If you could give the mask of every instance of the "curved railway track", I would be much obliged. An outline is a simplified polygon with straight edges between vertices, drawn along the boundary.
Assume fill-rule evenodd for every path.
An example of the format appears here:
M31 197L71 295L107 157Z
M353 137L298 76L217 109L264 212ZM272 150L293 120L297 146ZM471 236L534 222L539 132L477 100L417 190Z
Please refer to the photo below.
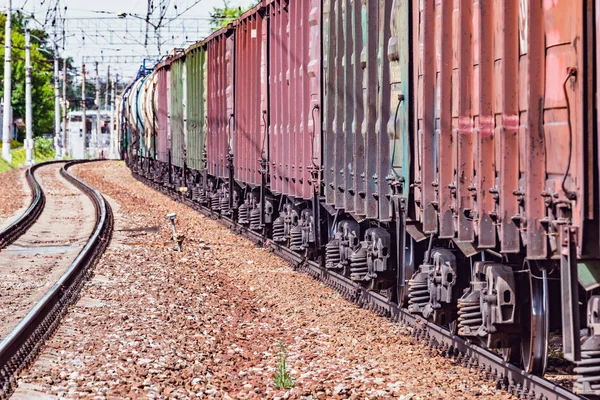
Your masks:
M318 263L308 260L302 255L265 238L260 234L227 218L214 213L210 209L183 197L181 193L175 192L132 171L134 177L145 184L190 207L219 221L224 225L258 245L267 247L290 264L296 269L304 272L325 283L339 292L348 300L354 302L363 308L369 309L396 322L413 328L413 335L426 342L430 347L439 350L440 354L480 374L494 383L497 388L504 390L521 399L534 400L550 400L581 399L584 398L559 385L543 378L529 373L506 361L496 354L452 333L448 330L409 313L406 309L378 293L367 289L344 276L321 267Z
M48 162L35 165L29 168L26 172L26 179L31 191L32 200L29 206L22 215L0 232L0 250L9 245L28 230L38 218L44 208L46 197L34 175L35 171L42 167L57 163L59 162Z
M70 305L75 302L84 283L91 273L91 268L99 258L108 244L112 234L113 216L109 205L98 191L68 173L68 168L83 161L42 163L27 170L27 179L32 190L32 202L24 214L0 233L0 263L16 269L11 272L15 277L32 268L35 281L28 288L25 281L21 281L26 287L22 290L18 290L14 300L6 294L1 300L16 301L19 306L27 305L28 312L9 333L0 330L0 386L0 399L7 398L14 390L16 376L33 361L46 339L51 335ZM84 222L86 211L93 214L93 221L89 221L89 230ZM23 261L13 263L14 257L30 261L34 266L24 266ZM50 289L44 292L40 292L45 286L35 286L45 279ZM62 185L63 195L57 195L57 185ZM61 210L70 212L70 218L60 214ZM50 190L49 183L55 183ZM62 223L58 229L56 223Z

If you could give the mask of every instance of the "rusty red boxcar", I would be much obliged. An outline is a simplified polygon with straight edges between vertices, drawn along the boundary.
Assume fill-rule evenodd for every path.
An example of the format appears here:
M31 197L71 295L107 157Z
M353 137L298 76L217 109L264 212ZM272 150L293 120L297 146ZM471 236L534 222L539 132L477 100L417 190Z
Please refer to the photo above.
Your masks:
M234 24L235 30L235 101L233 148L234 157L233 162L235 179L241 183L256 186L262 183L261 160L267 160L268 154L266 125L267 121L267 23L263 7L258 6L247 12Z
M207 139L207 153L208 171L211 175L221 178L229 178L228 165L228 158L232 147L234 101L233 96L234 68L233 64L234 50L234 37L229 29L223 28L206 39L207 47Z

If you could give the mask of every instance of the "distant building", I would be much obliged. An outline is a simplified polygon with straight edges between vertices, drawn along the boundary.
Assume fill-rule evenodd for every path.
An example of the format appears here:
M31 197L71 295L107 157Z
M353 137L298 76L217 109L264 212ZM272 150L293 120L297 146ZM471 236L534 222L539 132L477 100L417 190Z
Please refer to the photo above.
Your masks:
M84 153L84 143L82 135L83 131L82 118L82 111L72 111L68 113L68 120L66 136L67 136L67 152L72 158L79 159L87 158ZM109 128L110 124L110 116L109 111L101 110L100 114L101 116L100 136L98 138L98 154L108 154L109 150L110 140ZM90 110L86 115L86 127L85 150L89 149L92 133L96 128L96 110Z

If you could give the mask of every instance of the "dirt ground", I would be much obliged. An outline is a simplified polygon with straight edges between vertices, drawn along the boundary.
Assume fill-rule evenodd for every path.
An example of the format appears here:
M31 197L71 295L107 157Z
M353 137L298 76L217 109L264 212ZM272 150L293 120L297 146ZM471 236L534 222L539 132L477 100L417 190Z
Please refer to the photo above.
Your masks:
M315 399L433 399L510 398L507 394L495 390L491 383L433 353L396 324L347 302L336 292L304 274L295 272L279 258L231 232L217 223L135 181L126 166L118 162L105 162L75 167L76 174L108 196L115 212L116 229L112 243L95 270L95 275L83 290L82 299L72 309L33 367L23 373L15 398L24 398L43 393L65 397L124 398ZM177 213L177 229L186 236L182 254L173 250L170 227L164 215ZM290 389L275 388L275 377L285 355L285 370L294 384Z

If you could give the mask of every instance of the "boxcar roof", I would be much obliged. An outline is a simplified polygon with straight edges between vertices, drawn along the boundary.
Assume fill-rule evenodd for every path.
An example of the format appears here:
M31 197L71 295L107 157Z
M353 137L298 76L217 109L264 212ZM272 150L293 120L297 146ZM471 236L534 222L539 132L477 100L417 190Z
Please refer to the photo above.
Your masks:
M194 43L187 48L185 49L185 53L187 54L193 51L203 47L205 44L205 40L201 40Z
M269 1L265 0L261 0L261 2L244 13L238 18L234 21L233 20L233 25L236 26L243 20L261 11L265 8Z

